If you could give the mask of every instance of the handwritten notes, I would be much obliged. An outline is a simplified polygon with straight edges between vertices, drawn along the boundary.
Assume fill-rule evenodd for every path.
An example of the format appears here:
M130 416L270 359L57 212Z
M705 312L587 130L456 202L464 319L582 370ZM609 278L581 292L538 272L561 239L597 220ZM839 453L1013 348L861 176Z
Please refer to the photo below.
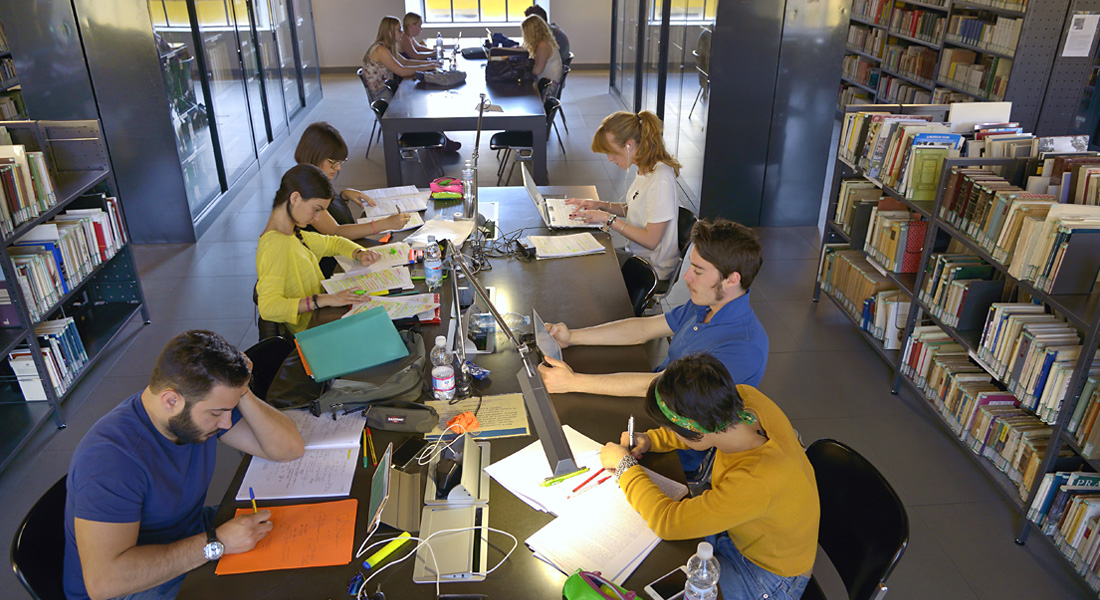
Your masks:
M253 457L235 499L241 502L249 498L248 489L252 487L258 499L304 498L343 496L349 494L355 472L356 464L361 460L358 451L348 448L307 449L301 458L291 462L281 463Z
M218 563L214 573L221 575L311 567L345 565L351 562L358 502L355 498L338 501L304 505L264 507L272 513L270 520L273 525L272 531L249 552L238 554L226 554ZM237 509L236 516L251 513L251 508Z
M344 290L363 290L369 293L379 292L397 289L410 289L414 287L411 279L411 275L407 267L404 266L363 273L348 277L327 279L321 282L327 293L334 293Z
M379 233L392 232L410 230L422 226L424 222L423 218L419 212L411 212L409 215L409 219L405 226L399 229L390 229L377 231ZM367 224L386 218L386 216L375 216L371 217L364 217L357 220L357 223L362 224Z

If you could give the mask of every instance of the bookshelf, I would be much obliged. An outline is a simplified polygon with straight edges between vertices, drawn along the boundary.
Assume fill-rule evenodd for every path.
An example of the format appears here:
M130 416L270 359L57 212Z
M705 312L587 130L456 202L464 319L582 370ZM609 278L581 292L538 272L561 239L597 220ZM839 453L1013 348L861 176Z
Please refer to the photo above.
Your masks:
M902 103L913 104L979 101L1009 101L1013 103L1013 119L1024 124L1026 130L1034 130L1047 81L1045 77L1056 58L1058 35L1051 35L1052 29L1061 30L1069 0L968 0L855 0L852 6L845 55L846 67L858 59L867 78L879 82L875 87L848 77L841 80L837 116L842 115L844 106L854 103Z
M963 216L944 200L953 169L973 168L996 169L1009 182L1021 183L1028 172L1025 158L947 158L939 169L935 197L930 201L914 201L884 181L885 177L869 177L865 169L875 167L838 151L822 247L823 256L813 299L817 301L822 292L839 307L895 372L891 392L896 394L904 384L919 395L923 405L1022 515L1014 540L1023 545L1035 529L1065 557L1069 566L1095 591L1100 590L1100 574L1089 572L1088 561L1064 540L1027 518L1045 474L1079 470L1100 472L1100 459L1075 437L1077 425L1069 427L1077 406L1091 399L1083 394L1088 379L1097 372L1093 360L1100 338L1100 287L1088 293L1056 294L1046 292L1041 282L1017 277L1006 262L983 241L977 215ZM908 309L899 333L902 346L897 351L884 348L883 336L873 335L875 314L858 316L850 299L839 299L832 283L836 278L835 261L857 253L873 265L878 251L862 242L874 220L861 229L856 211L846 212L857 220L838 217L841 195L865 188L870 203L876 195L898 203L927 222L915 274L898 274L874 265L887 285L908 293ZM992 301L1022 303L1042 314L1048 327L1063 327L1076 333L1081 352L1064 361L1064 398L1049 406L1042 399L1021 394L1023 386L1009 369L990 360L984 332ZM991 398L1006 396L1020 401L1011 408L1022 427L1031 427L1038 440L1025 470L998 453L1001 449L972 433L982 403L969 404L969 413L962 408L973 394L964 390L968 385ZM933 260L948 260L955 255L991 271L988 277L967 282L973 310L968 322L951 313L923 293L935 272ZM931 115L934 122L946 119L946 105L897 105L847 106L845 112L871 111L907 115ZM933 352L920 369L915 364L925 360L919 349L933 347ZM839 279L849 285L853 278L846 274ZM945 348L943 355L935 355L935 348Z
M4 468L39 427L51 418L60 429L65 425L60 405L110 347L127 322L139 313L146 324L149 318L121 208L99 122L92 120L68 121L0 121L13 143L43 154L55 192L48 205L5 227L6 235L0 235L0 268L15 317L0 330L0 437L0 469ZM44 225L66 230L74 237L62 237L57 246L64 246L64 267L57 263L65 283L47 291L49 301L44 303L40 283L30 267L20 267L14 255ZM74 261L77 239L88 240L98 237L98 247L85 246L82 263ZM10 356L24 352L30 375L16 373ZM41 387L42 398L32 397L25 385L36 380ZM58 327L58 336L45 332ZM12 217L10 201L5 216Z

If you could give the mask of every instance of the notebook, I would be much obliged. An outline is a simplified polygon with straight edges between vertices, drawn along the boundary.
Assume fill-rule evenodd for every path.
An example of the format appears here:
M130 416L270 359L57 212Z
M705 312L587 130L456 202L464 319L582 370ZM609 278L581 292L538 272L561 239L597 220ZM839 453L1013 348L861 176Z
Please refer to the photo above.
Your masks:
M569 217L576 208L567 204L564 198L545 198L538 189L525 165L521 163L521 168L524 186L546 226L551 229L576 228L599 228L600 224L588 223L581 219Z

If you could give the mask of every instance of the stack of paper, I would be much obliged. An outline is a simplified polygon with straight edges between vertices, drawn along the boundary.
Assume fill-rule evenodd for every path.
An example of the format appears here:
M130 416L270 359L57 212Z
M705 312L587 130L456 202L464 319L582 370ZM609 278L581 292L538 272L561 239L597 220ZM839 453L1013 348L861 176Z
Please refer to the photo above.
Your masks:
M413 185L364 191L365 195L375 202L375 206L365 206L363 218L377 218L384 217L402 212L413 212L426 210L429 191L419 191Z
M591 233L586 233L558 236L527 236L536 249L536 255L538 259L545 259L567 257L603 253L605 248L599 243Z
M360 440L366 420L362 414L346 415L335 420L329 416L315 417L307 411L291 410L283 413L294 421L302 435L306 450L301 458L287 463L280 463L253 457L236 496L237 501L248 500L250 486L254 491L257 499L305 498L349 495L356 467L360 460Z
M473 231L474 221L449 221L436 218L429 220L415 233L404 239L414 248L421 249L427 246L428 236L434 236L437 242L441 242L445 239L450 240L456 247L460 247Z
M423 225L424 221L420 213L418 212L413 212L409 214L409 219L405 226L399 229L390 229L378 231L380 233L403 231L414 229ZM384 216L378 216L364 217L357 219L357 223L362 224L368 224L386 218L391 215L386 215Z
M395 242L395 243L380 245L368 249L381 255L380 259L370 265L364 266L357 261L345 256L336 256L335 259L342 269L343 273L334 274L333 278L338 279L366 272L377 271L390 268L412 264L416 262L412 252L411 246L403 242Z
M414 287L411 279L411 275L407 267L402 266L374 271L363 272L355 275L336 277L322 281L322 285L328 293L334 293L344 290L362 290L367 293L386 292L396 290L408 290Z
M397 320L419 316L421 321L430 321L436 319L440 302L438 294L414 294L416 295L391 297L370 296L363 302L354 304L351 309L341 318L346 318L373 308L381 306L392 320Z

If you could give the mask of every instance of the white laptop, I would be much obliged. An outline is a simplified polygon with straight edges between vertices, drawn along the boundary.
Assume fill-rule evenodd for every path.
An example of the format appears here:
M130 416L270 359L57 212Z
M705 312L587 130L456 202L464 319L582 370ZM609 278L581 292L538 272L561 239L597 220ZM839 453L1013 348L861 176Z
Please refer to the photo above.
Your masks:
M593 223L588 223L581 219L569 217L577 208L566 203L564 198L547 198L542 195L535 184L525 164L520 163L524 185L531 199L547 227L551 229L576 228L599 228L601 224Z

